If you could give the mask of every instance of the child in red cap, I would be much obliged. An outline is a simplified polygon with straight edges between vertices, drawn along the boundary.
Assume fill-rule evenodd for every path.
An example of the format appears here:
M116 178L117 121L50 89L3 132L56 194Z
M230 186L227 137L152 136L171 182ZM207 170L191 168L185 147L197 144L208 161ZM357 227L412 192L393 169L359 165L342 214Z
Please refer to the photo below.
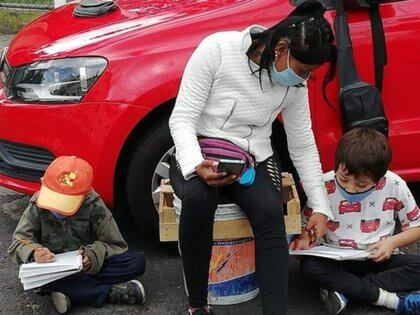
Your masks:
M140 304L144 302L145 298L144 288L140 282L134 278L144 273L145 261L142 253L128 252L128 248L111 214L97 193L92 189L93 173L92 167L85 161L73 156L62 156L53 161L47 169L43 178L41 189L31 199L29 205L23 214L13 235L13 242L9 249L10 256L19 264L35 261L41 263L46 263L54 261L54 254L76 250L80 250L83 257L83 271L47 284L40 288L40 292L50 292L54 303L59 313L66 313L70 307L70 301L76 304L83 305L101 306L105 301L121 304ZM18 239L26 240L32 246L25 246Z

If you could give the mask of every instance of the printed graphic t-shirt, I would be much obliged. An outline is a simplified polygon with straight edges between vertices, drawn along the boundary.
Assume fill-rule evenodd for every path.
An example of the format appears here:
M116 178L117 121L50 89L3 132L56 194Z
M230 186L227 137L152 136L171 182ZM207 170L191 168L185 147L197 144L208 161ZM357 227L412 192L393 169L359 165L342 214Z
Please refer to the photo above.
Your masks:
M338 189L334 170L324 174L324 180L327 190L330 202L334 220L327 223L327 232L325 236L325 241L330 244L358 249L366 249L368 245L372 244L382 239L393 235L396 224L396 218L400 221L402 230L412 227L420 226L420 211L405 181L395 173L388 171L384 177L377 183L372 193L360 202L349 202L343 197ZM307 207L303 212L304 217L308 218L313 211Z

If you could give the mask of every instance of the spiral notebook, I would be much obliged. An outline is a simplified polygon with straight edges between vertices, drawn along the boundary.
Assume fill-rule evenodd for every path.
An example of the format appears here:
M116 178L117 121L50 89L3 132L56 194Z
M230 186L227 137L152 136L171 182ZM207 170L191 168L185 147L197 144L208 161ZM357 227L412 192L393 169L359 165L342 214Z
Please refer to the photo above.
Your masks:
M335 260L364 260L368 258L371 253L365 250L361 250L349 248L337 247L325 245L319 245L307 250L289 250L290 255L302 256L314 256L327 258Z
M55 255L56 261L49 263L38 263L36 262L23 264L20 266L19 277L23 285L25 290L36 288L51 282L62 278L81 271L82 269L82 257L77 250Z

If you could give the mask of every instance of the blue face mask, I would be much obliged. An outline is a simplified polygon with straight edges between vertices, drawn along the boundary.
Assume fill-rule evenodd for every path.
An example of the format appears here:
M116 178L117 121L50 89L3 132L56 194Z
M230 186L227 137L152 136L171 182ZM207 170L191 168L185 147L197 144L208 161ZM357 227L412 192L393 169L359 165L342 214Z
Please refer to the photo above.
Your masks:
M339 184L337 180L336 179L337 185L341 195L345 198L346 201L353 202L360 202L368 196L375 190L375 186L364 192L360 193L352 193L348 192Z
M272 64L271 71L272 78L273 78L279 83L284 86L293 86L301 84L305 82L309 77L303 78L301 77L292 70L289 66L290 54L290 50L288 51L287 64L287 69L284 70L279 72L276 68L276 62L275 60Z

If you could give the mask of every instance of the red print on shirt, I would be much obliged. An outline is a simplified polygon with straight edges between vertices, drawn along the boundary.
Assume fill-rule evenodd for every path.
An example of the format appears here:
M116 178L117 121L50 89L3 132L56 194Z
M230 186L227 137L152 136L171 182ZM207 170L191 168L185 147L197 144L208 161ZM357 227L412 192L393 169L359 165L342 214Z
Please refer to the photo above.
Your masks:
M408 228L409 227L409 223L406 223L401 225L401 230L404 230Z
M335 180L329 180L331 181L327 181L325 182L325 186L327 190L328 195L329 194L331 194L335 193L336 189L336 185Z
M347 201L343 200L345 201L341 201L339 207L339 214L343 214L356 212L360 212L361 210L361 203L359 202L351 202Z
M364 233L371 233L377 230L379 230L378 229L380 225L380 219L374 219L372 220L361 220L360 227L361 231Z
M382 177L376 184L375 186L375 190L379 190L383 189L386 184L386 177Z
M345 247L351 247L355 249L359 248L358 247L356 242L354 241L356 240L348 239L340 239L339 241L339 245Z
M340 222L334 221L328 221L327 223L327 227L330 231L334 232L338 229L340 224L338 223Z
M420 212L418 207L416 206L413 210L407 213L407 217L410 221L414 221L418 219L419 219L420 215Z
M404 206L403 202L393 197L391 198L387 198L384 203L383 206L383 211L398 211L405 207Z

